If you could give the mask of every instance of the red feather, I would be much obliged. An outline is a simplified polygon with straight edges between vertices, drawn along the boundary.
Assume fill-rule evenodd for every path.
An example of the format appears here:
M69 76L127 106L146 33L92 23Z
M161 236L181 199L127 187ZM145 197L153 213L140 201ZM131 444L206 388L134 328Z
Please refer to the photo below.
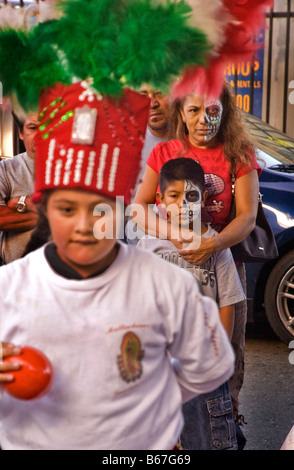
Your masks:
M267 7L273 7L273 0L222 0L224 6L231 15L231 19L229 20L225 29L225 42L220 38L220 46L217 51L218 55L217 57L208 58L208 62L205 68L197 66L186 68L180 78L175 84L172 91L173 97L182 97L193 92L199 94L206 94L208 99L217 99L220 95L223 87L225 66L228 63L232 63L237 64L238 62L252 59L257 49L263 46L260 42L255 41L256 37L261 29L265 27L266 21L266 17L265 12Z
M226 61L230 61L235 63L238 61L247 60L251 58L258 47L262 45L255 42L256 35L258 34L259 30L265 27L265 8L273 6L273 0L222 0L224 4L236 21L229 24L226 30L226 42L221 48L219 52L224 57Z
M209 65L205 67L198 66L186 68L179 80L173 85L172 94L173 98L182 98L190 93L195 93L200 95L205 94L208 100L216 100L221 94L224 82L225 62L220 58L215 58L210 60Z

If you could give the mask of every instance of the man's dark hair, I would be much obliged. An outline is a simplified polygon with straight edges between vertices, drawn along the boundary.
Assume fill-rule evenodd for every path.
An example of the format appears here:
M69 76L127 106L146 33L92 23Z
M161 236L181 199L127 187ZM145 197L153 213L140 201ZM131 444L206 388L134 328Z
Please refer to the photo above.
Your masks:
M198 186L203 192L205 189L205 181L203 168L201 166L197 161L190 158L181 157L183 158L178 158L172 159L166 162L161 169L159 179L159 184L162 195L164 195L166 188L171 182L181 180L185 181L189 181Z

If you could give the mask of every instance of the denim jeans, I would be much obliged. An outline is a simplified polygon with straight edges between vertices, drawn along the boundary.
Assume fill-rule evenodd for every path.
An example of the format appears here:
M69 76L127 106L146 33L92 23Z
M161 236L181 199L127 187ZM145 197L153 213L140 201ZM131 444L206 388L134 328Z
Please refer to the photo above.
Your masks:
M181 437L181 443L184 449L189 450L237 450L236 428L233 416L233 411L228 382L214 391L206 394L199 395L183 405L183 411L185 422Z
M239 409L239 396L244 380L244 368L245 346L246 327L247 319L247 301L245 300L235 305L235 318L233 335L232 340L232 345L235 355L235 370L233 375L229 381L230 392L232 400L235 421L238 421ZM237 269L244 292L247 293L246 280L246 272L244 263L240 263L237 267Z

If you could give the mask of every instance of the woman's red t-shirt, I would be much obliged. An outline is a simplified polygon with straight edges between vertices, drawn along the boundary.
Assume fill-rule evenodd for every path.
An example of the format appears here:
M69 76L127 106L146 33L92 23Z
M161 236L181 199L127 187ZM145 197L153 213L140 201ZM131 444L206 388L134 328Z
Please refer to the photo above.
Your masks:
M188 158L192 158L199 162L203 169L205 174L205 184L209 194L207 199L203 216L203 221L212 225L217 231L221 231L226 225L231 205L232 194L231 189L231 182L230 165L224 154L223 145L219 145L216 147L207 149L199 148L190 145L188 149L182 156ZM159 143L152 151L147 161L147 165L157 173L159 174L164 163L171 159L179 157L179 153L183 148L183 143L177 139L166 142ZM252 161L251 165L240 164L237 168L236 175L237 179L254 170L260 171L260 167L257 162L254 154L252 154Z

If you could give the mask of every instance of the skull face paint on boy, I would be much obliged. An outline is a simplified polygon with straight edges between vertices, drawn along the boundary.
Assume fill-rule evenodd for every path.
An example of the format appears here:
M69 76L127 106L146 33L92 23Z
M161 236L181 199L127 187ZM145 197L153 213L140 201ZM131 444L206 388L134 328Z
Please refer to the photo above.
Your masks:
M184 187L183 202L181 206L181 223L184 225L189 225L199 216L201 211L202 195L201 190L195 185L190 181L185 181Z
M205 137L205 141L209 141L214 138L217 134L219 130L221 122L223 110L222 104L218 101L212 101L205 104L205 121L209 132Z

